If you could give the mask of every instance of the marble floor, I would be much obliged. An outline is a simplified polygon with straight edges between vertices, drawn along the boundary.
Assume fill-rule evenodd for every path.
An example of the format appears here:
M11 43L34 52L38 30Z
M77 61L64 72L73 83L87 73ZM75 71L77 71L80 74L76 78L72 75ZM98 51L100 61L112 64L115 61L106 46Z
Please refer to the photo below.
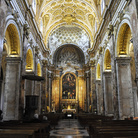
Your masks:
M50 131L50 138L89 138L89 135L86 129L83 128L79 123L77 119L63 119L65 120L60 120L58 124L54 129Z

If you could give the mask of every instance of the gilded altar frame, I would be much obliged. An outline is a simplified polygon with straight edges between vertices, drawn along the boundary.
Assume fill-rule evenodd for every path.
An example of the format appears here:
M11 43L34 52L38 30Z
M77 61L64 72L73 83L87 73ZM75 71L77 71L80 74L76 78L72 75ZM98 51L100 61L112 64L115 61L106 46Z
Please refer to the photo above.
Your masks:
M63 103L65 102L70 103L76 103L77 100L78 102L78 78L75 73L71 72L67 72L61 76L60 83L60 103L64 102ZM62 83L63 77L67 74L69 73L75 76L76 82L76 99L62 99Z

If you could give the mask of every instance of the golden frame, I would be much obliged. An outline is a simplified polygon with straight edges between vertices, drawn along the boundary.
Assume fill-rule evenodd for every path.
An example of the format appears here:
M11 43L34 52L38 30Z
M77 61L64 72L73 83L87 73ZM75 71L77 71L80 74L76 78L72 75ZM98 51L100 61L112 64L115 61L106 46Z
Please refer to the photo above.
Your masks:
M61 87L60 92L60 102L69 102L67 103L76 102L78 99L78 78L75 73L71 72L67 72L61 76L60 81L60 89ZM62 99L62 80L65 75L68 74L69 73L75 76L76 80L76 99Z

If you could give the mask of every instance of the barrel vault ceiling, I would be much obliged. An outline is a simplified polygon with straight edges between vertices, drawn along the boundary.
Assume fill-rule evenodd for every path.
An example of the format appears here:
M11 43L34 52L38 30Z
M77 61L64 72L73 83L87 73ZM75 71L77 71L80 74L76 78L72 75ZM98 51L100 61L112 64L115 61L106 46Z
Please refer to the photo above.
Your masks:
M88 34L90 41L90 45L92 46L94 36L95 32L95 23L96 23L98 27L100 21L99 13L98 13L96 0L38 0L39 2L39 10L37 10L37 13L36 18L38 22L39 26L42 20L43 24L43 32L42 32L44 39L46 45L47 45L49 36L54 30L62 26L77 27L84 29Z

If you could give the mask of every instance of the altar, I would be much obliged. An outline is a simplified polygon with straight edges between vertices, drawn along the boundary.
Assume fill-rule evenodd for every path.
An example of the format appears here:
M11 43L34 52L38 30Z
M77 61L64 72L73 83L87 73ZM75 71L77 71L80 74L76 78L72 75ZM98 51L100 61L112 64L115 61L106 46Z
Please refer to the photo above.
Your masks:
M62 113L76 113L76 109L62 109Z

